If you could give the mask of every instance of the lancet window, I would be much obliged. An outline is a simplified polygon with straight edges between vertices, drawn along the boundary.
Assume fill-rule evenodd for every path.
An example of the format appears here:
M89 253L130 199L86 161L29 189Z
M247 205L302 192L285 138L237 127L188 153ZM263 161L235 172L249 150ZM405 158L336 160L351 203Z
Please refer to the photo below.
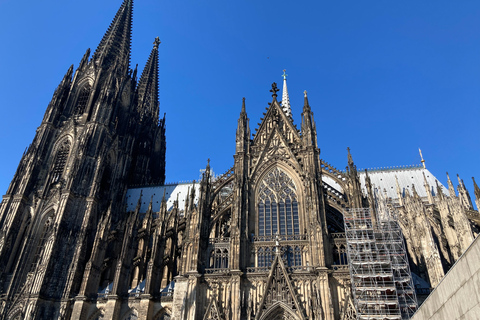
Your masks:
M30 269L31 272L35 270L37 266L40 262L41 255L44 250L44 248L50 236L53 229L53 216L50 216L45 223L41 231L37 247L35 251Z
M269 268L276 254L279 253L285 266L290 267L302 266L302 257L306 239L304 235L300 235L299 208L297 190L292 178L279 168L275 168L266 175L264 179L260 182L257 193L257 224L256 235L253 236L256 258L256 267L261 268Z
M57 182L61 177L63 173L68 157L70 150L70 144L68 140L65 140L58 150L56 155L55 158L55 162L53 171L52 182L53 183Z
M292 179L284 172L277 168L269 172L260 185L258 195L258 236L291 235L296 235L300 234L298 205L296 189Z
M77 100L76 108L75 112L78 116L84 113L86 109L89 98L90 97L91 89L90 85L86 84L81 90Z

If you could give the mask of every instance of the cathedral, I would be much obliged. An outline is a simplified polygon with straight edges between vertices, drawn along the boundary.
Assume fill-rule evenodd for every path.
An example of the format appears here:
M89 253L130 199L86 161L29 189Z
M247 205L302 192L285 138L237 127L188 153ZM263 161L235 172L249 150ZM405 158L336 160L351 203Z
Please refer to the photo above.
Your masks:
M234 161L226 173L216 176L207 161L200 180L189 183L165 184L165 162L166 146L165 117L159 117L158 52L160 42L157 38L142 74L130 68L130 55L133 0L124 0L93 55L88 49L76 69L71 65L56 89L34 138L22 157L0 207L0 319L83 319L267 320L274 319L304 320L405 319L412 315L401 308L406 299L412 310L437 286L445 274L480 233L480 217L461 178L456 188L448 176L448 187L443 186L426 167L424 161L419 165L358 171L350 151L346 155L346 169L338 169L320 157L315 121L306 91L299 127L293 121L285 75L281 95L275 82L271 87L271 101L258 126L251 132L245 99L239 102L239 115L236 133ZM358 274L377 265L386 273L363 277L377 286L372 292L385 292L385 299L379 297L366 308L361 293L367 282ZM480 188L474 182L475 206L480 208ZM405 256L404 273L398 273L398 257ZM398 238L385 238L387 226L398 233ZM369 259L359 261L354 249ZM403 251L396 252L392 246L395 241ZM376 316L364 316L373 309Z

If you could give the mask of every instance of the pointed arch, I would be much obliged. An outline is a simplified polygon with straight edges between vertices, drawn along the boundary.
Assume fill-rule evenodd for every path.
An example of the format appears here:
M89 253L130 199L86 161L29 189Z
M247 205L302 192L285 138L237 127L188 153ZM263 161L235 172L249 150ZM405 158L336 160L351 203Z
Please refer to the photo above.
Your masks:
M290 175L284 170L278 166L274 166L263 175L257 185L255 196L256 208L257 215L256 222L256 235L261 236L272 236L278 233L280 235L296 235L300 234L299 195L299 189Z
M277 302L264 312L263 313L259 320L301 320L296 314L293 310L284 303L281 302Z
M71 137L65 137L58 142L54 148L54 155L55 153L53 164L51 179L51 183L57 183L63 175L71 149Z
M43 253L46 243L53 234L54 228L55 213L52 209L41 216L40 224L39 225L37 231L36 243L37 243L35 250L33 253L32 259L30 267L30 272L35 271L40 262L41 257Z
M85 81L81 86L78 91L76 100L74 114L76 115L80 115L84 114L87 109L88 104L90 96L92 91L92 87L88 81Z

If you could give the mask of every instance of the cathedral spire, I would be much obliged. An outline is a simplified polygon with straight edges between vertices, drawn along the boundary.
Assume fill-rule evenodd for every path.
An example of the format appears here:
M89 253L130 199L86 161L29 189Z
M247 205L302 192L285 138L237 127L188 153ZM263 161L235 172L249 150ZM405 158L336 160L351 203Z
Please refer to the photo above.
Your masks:
M153 43L154 45L148 60L139 81L138 89L139 101L139 106L142 117L146 115L150 115L156 124L158 121L159 112L158 93L158 48L161 42L158 36Z
M288 92L286 79L287 77L286 71L284 68L282 78L283 76L283 83L282 102L282 108L285 113L287 116L291 116L291 109Z
M117 12L112 22L97 48L93 56L93 60L98 64L102 64L106 66L114 65L116 61L125 71L129 67L130 61L131 32L132 24L133 0L124 0L120 8Z

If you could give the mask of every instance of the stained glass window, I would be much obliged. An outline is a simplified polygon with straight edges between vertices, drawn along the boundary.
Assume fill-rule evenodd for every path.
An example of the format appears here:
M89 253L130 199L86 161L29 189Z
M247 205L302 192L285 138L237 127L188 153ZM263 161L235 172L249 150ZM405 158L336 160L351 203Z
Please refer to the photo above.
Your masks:
M298 205L296 192L296 188L292 179L280 169L276 168L266 175L266 176L260 184L258 195L258 236L272 236L277 234L282 235L296 235L300 234Z

